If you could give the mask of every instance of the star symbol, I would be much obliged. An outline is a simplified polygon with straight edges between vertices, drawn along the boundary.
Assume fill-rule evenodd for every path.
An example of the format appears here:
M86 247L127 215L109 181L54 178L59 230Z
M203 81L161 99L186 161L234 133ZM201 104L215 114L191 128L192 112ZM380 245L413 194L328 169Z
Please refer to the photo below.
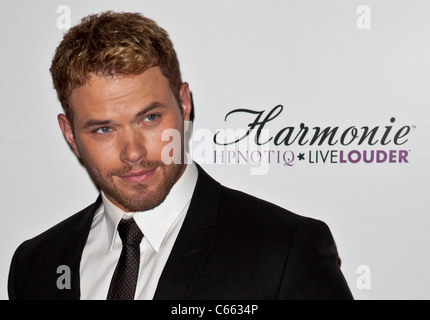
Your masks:
M305 160L304 155L306 154L302 153L299 153L298 157L299 161L304 160Z

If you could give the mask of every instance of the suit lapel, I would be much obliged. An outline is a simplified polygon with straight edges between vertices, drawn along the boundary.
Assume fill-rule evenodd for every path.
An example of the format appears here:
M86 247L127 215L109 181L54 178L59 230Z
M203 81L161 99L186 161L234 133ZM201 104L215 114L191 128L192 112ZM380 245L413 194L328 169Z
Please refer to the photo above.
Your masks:
M197 275L204 260L217 234L217 222L218 208L220 200L221 185L210 177L198 166L199 172L199 176L186 218L167 262L160 278L154 299L186 299L193 285L193 281Z
M82 211L83 217L74 229L70 233L65 244L61 259L61 264L69 266L71 271L71 285L70 289L58 290L59 298L62 299L67 299L80 300L80 263L83 251L90 231L94 215L101 202L101 195L99 195L95 203Z

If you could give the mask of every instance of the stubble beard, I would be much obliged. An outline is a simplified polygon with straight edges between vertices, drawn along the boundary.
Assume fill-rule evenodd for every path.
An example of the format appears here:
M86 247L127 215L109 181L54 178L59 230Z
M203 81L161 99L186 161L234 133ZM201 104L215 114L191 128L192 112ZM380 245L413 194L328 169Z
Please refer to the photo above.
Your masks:
M129 212L134 212L150 210L160 205L165 199L173 186L181 176L185 168L185 164L165 164L161 161L142 161L139 165L131 166L125 166L121 168L103 172L96 171L83 160L82 162L96 186L103 191L107 198L113 202L118 204L124 209ZM144 169L152 169L157 167L158 174L163 177L153 184L141 183L130 184L128 187L123 187L114 179L122 179L117 176L119 176L135 170Z

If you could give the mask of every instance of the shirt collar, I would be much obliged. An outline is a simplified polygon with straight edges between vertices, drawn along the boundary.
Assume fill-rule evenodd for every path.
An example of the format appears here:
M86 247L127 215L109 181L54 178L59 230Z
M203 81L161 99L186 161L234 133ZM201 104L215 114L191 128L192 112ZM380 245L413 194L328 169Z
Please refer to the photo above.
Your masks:
M119 223L122 218L129 218L133 217L147 240L155 251L158 252L165 237L171 227L191 200L194 189L197 181L198 171L194 162L186 165L184 172L178 181L173 186L163 202L158 206L152 209L146 211L126 213L121 209L116 206L101 192L106 222L109 245L109 250L112 250L117 234L116 230Z

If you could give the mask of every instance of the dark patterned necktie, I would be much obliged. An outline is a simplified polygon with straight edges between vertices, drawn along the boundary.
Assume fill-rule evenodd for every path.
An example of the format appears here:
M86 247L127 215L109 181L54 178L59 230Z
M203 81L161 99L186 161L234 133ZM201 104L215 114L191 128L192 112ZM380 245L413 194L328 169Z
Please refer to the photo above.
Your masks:
M122 251L111 282L107 298L107 300L133 300L134 298L139 271L140 253L140 243L143 237L143 235L141 231L134 220L135 219L127 219L129 220L122 219L118 226L118 232L123 244Z

